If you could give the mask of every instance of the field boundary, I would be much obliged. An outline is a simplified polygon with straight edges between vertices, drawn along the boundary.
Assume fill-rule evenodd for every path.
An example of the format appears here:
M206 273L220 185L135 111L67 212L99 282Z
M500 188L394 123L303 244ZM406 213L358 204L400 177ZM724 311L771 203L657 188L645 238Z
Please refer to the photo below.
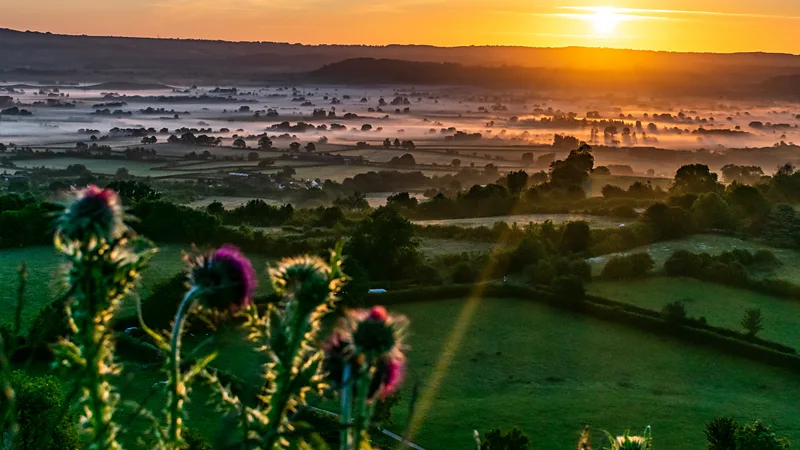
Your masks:
M795 349L778 343L758 338L748 337L737 331L708 325L696 320L688 319L680 323L669 322L655 311L595 296L587 296L582 300L572 300L560 298L552 292L543 289L493 283L484 283L482 298L511 298L539 303L578 314L588 315L607 322L612 322L652 334L674 338L697 346L710 347L723 353L745 358L765 364L800 372L800 358ZM469 297L475 285L451 285L443 286L414 288L369 296L368 304L380 304L388 306L401 304Z

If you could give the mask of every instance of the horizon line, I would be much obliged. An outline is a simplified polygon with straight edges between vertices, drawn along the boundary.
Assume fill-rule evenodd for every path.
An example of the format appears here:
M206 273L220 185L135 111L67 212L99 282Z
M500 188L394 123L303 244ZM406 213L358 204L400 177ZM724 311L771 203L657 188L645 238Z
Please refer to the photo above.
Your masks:
M269 44L296 45L312 47L391 47L395 46L416 47L428 47L444 49L473 48L509 48L555 50L568 49L612 50L621 51L700 55L704 54L721 55L749 55L800 56L800 53L759 51L736 51L728 52L659 50L639 48L570 45L566 46L536 46L501 44L476 44L446 45L406 43L372 44L342 43L325 43L319 44L283 41L266 41L217 39L193 37L189 38L185 37L140 36L126 35L107 35L73 34L33 30L21 30L5 27L0 27L0 32L13 32L23 34L35 34L79 38L141 39L158 40L216 42L235 44Z

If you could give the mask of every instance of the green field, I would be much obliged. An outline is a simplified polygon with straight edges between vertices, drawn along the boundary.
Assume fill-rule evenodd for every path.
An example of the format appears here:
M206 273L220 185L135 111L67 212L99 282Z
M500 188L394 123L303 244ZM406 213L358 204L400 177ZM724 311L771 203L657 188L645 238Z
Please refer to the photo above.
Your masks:
M778 259L782 262L781 266L759 275L783 279L800 284L800 252L789 249L780 249L768 246L757 241L749 241L726 236L698 234L677 240L656 243L646 246L635 248L621 254L627 254L639 252L648 252L656 263L655 269L659 270L663 267L663 263L677 250L686 250L697 253L705 252L714 255L735 249L741 249L753 252L760 250L768 250L774 253ZM592 265L594 274L598 275L612 254L593 258L587 261Z
M212 196L199 199L187 204L187 206L194 208L204 208L215 201L219 201L224 205L225 209L232 209L243 205L252 200L262 200L269 204L276 205L280 205L284 204L277 200L271 199L252 197L217 196Z
M293 178L300 179L307 179L311 180L318 179L323 180L330 179L333 181L340 182L349 177L353 177L358 174L372 171L376 172L383 171L421 172L427 176L441 176L451 172L445 171L441 171L418 169L403 169L357 165L323 165L325 166L296 167L296 173ZM278 169L261 171L263 173L271 173Z
M599 443L601 429L622 433L627 426L636 432L651 424L660 449L705 450L704 425L715 416L732 415L746 422L761 418L774 426L777 431L797 441L800 437L796 424L797 408L794 401L800 394L797 375L677 342L583 316L579 316L524 301L485 299L480 303L459 346L448 353L453 358L414 442L426 448L472 448L472 429L510 428L516 425L531 436L534 449L573 449L579 432L587 422L595 428L595 443ZM448 300L398 306L393 309L410 317L410 368L402 400L408 401L410 386L419 381L423 399L426 387L466 301ZM395 423L404 423L404 408L395 408Z
M619 282L596 282L588 285L588 292L601 297L659 311L668 303L680 301L685 304L688 315L692 317L705 317L709 324L742 331L741 322L746 310L752 308L761 308L764 328L758 335L761 337L800 349L800 335L797 331L800 326L800 302L766 295L745 290L687 278L654 277L649 279Z
M42 306L56 298L63 290L62 276L65 270L64 258L51 247L32 247L21 249L8 249L0 251L0 282L5 288L0 291L0 323L8 323L12 322L16 300L16 288L18 284L17 268L21 262L27 263L28 275L25 304L23 311L23 326L27 327L34 318ZM138 292L144 297L148 295L153 286L181 271L185 265L181 257L184 247L168 245L160 247L158 252L152 259L149 266L142 275L142 286ZM265 258L255 256L253 258L254 267L262 272L267 262ZM130 311L132 302L129 297L130 304L126 305L126 311Z
M465 252L477 252L482 253L490 251L494 246L494 244L485 242L476 242L460 240L428 238L423 238L419 240L420 242L420 250L424 255L429 257L450 254L459 254Z
M14 162L18 168L38 168L43 167L53 169L66 169L69 165L78 164L82 164L90 171L94 173L101 174L114 175L118 168L125 167L129 171L131 175L144 177L151 176L153 177L180 174L186 172L167 169L159 170L157 168L166 166L164 163L127 160L119 159L97 159L69 158L65 157L63 158L35 159L31 160L15 160Z
M517 215L485 217L450 219L414 221L416 225L455 225L469 228L483 226L490 227L499 222L504 222L510 224L515 224L522 226L532 223L543 223L548 220L552 221L556 224L560 224L572 221L578 221L582 220L588 222L590 226L597 228L613 228L618 227L622 224L631 223L635 220L617 219L602 216L598 216L577 214L523 214Z

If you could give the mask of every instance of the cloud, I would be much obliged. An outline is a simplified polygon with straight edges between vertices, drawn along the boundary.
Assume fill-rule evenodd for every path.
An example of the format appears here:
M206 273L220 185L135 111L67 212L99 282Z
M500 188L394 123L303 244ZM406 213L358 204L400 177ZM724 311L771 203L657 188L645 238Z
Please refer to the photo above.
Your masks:
M556 8L577 11L595 12L603 10L611 10L617 14L631 14L637 17L660 17L664 19L671 18L663 16L717 16L730 17L753 18L792 20L800 20L800 16L775 15L754 13L738 13L719 11L706 11L688 10L666 9L628 8L611 8L597 7L575 6L562 6ZM645 14L649 16L642 16L638 14Z

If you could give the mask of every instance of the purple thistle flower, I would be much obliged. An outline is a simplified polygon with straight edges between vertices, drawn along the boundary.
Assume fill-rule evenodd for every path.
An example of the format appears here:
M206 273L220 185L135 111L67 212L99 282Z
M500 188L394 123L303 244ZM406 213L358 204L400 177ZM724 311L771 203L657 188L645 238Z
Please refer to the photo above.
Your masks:
M401 332L403 319L389 315L383 306L375 306L370 311L362 310L357 310L350 313L351 318L354 322L353 341L358 350L367 353L371 353L375 355L382 355L390 352L397 347L401 337Z
M202 303L207 306L219 310L229 309L234 310L245 307L251 303L257 283L256 274L250 261L241 253L237 247L230 245L224 245L209 255L196 257L193 261L189 276L190 284L202 292Z
M107 241L121 237L125 229L122 206L119 197L116 192L110 189L102 189L94 185L90 185L78 191L76 200L66 208L58 221L58 232L68 240L82 240L92 237L101 238Z
M376 367L376 374L370 387L369 399L373 399L377 395L382 400L394 394L399 388L405 376L406 368L406 359L399 351L389 355L384 356L378 363Z

